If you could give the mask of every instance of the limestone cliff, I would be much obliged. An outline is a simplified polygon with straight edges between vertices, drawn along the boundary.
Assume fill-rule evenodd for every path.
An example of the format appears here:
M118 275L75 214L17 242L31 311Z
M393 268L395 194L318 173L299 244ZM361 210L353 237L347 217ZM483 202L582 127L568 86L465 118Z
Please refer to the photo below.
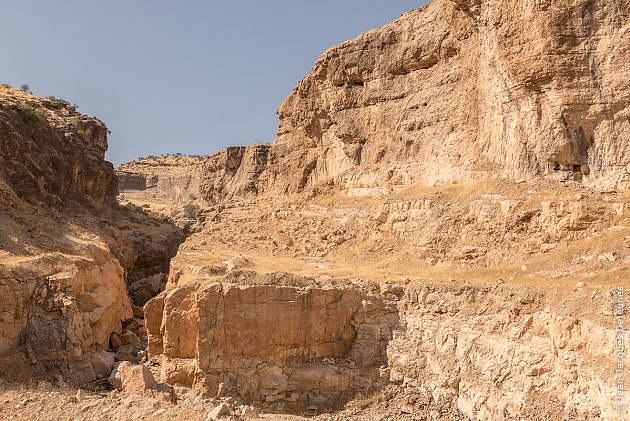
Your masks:
M21 199L36 203L41 201L58 204L68 200L75 200L96 205L114 204L117 187L112 165L103 159L107 148L107 128L100 120L82 115L73 107L63 101L52 99L41 99L17 90L13 90L3 86L0 90L0 175L7 186Z
M387 187L404 185L441 183L501 176L514 180L545 176L578 181L588 185L626 188L629 184L630 104L629 78L630 45L629 4L626 0L604 2L531 0L523 2L469 0L435 0L426 7L406 13L394 22L327 50L278 110L280 121L277 140L271 145L265 172L256 178L258 191L294 192L331 182L344 188ZM207 180L222 179L227 167L208 167L203 174ZM245 160L229 171L261 173ZM208 199L214 201L223 197L211 181L203 184L209 189Z
M115 171L118 178L119 189L123 192L136 191L143 191L156 197L167 200L172 203L185 203L196 200L201 196L200 181L202 168L208 157L200 156L166 155L164 156L143 158L123 164Z
M278 138L268 147L229 148L207 159L200 174L202 206L199 232L190 236L173 260L166 291L146 304L150 360L160 366L161 379L203 395L249 402L267 411L313 413L346 407L342 413L320 419L385 419L371 413L372 407L387 407L388 419L540 419L611 420L628 415L627 395L621 412L614 394L615 340L626 340L628 332L615 333L615 314L627 315L627 308L619 307L616 291L629 288L630 237L628 200L630 125L629 67L630 33L627 1L536 1L434 0L429 6L404 14L399 20L327 50L280 108ZM365 394L379 403L366 407Z

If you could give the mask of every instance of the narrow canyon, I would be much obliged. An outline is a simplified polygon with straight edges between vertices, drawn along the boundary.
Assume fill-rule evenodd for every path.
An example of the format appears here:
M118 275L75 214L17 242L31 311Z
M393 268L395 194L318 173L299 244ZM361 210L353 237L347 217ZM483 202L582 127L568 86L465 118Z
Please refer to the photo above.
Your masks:
M478 0L433 0L430 4L326 51L279 108L277 138L270 144L229 147L211 156L162 155L143 158L115 167L105 160L108 130L102 121L82 114L64 100L38 97L2 83L0 92L0 419L264 420L619 420L630 417L629 374L627 302L630 280L630 4L629 0L529 0L521 2Z

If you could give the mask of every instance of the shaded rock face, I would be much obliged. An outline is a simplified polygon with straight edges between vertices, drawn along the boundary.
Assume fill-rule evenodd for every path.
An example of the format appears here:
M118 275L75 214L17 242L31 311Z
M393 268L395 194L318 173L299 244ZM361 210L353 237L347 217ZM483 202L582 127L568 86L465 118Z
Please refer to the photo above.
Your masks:
M103 159L107 148L107 128L100 120L79 114L74 108L62 102L7 92L3 90L0 95L0 174L9 187L23 200L34 202L60 203L66 200L73 200L98 206L114 204L117 187L112 165Z
M374 387L384 380L378 368L384 364L386 344L398 319L394 309L361 287L306 287L292 284L262 285L225 284L196 285L184 286L152 300L145 307L146 324L149 334L149 357L162 360L162 381L193 386L205 395L234 394L253 402L284 402L295 410L304 409L309 403L324 404L351 391Z
M147 190L147 181L145 175L121 170L117 170L116 175L118 180L118 184L119 190Z
M265 182L263 174L267 166L270 147L269 145L255 145L247 147L229 147L209 158L206 162L201 173L202 178L201 189L203 198L208 202L212 203L227 198L236 196L241 197L258 194Z

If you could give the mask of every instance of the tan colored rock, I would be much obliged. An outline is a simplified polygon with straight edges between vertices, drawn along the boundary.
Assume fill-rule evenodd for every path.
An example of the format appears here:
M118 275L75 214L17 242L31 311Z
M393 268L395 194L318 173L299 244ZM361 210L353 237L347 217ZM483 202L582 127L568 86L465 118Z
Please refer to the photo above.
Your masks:
M158 385L149 368L143 365L135 365L128 361L124 361L117 364L110 376L109 379L110 384L118 390L123 391L128 394L144 395L148 390L158 390Z
M184 237L174 227L135 210L121 208L116 203L116 180L112 165L104 160L107 143L107 128L100 120L80 114L66 101L53 98L40 98L2 84L0 88L0 293L0 357L14 362L0 364L0 378L23 381L50 375L83 385L108 375L111 370L110 338L122 332L122 322L133 317L126 282L141 279L159 272L168 272L169 261ZM30 364L26 369L19 364L22 359Z
M110 352L96 352L91 357L91 364L98 379L99 378L108 378L113 370L115 365L115 354Z
M232 271L246 268L252 264L249 259L243 256L235 256L223 262L225 266L227 273Z
M278 139L269 147L229 148L207 160L200 189L205 200L212 203L236 196L242 197L264 191L294 192L331 183L351 191L378 194L400 185L428 184L496 177L523 180L541 176L576 181L595 186L627 186L629 158L626 148L630 134L630 95L626 86L630 71L625 64L630 56L628 24L624 1L598 6L584 0L577 3L568 1L516 3L469 0L435 0L423 8L406 13L396 21L327 50L279 108Z
M232 412L227 404L223 403L221 403L209 412L207 418L208 421L214 421L220 419L222 416L227 415L231 415Z
M199 176L203 164L208 157L196 156L185 156L177 155L154 156L140 159L123 164L116 171L119 188L123 194L135 191L145 191L149 194L154 194L160 198L167 199L172 203L185 203L196 200L200 195Z
M378 369L383 363L384 345L398 316L376 297L366 301L367 291L361 288L337 288L309 285L298 279L275 280L271 277L258 277L252 274L246 283L236 284L229 283L185 286L175 289L165 297L155 298L145 306L151 358L162 363L162 380L192 386L208 397L237 393L251 401L261 400L268 403L286 401L296 408L305 405L309 392L318 389L322 395L322 403L333 399L352 387L354 379L361 376L371 376L370 384L378 384ZM358 366L327 367L318 360L351 358ZM160 351L160 338L163 351L160 355L151 352ZM159 316L163 322L160 326L156 322Z

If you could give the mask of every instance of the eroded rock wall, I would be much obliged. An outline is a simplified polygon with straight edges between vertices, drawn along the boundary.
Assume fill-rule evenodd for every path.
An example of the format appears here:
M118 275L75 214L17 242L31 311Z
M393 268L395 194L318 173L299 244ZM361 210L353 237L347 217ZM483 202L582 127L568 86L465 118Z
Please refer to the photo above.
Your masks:
M100 206L114 204L117 187L112 165L103 159L107 148L107 128L100 120L82 115L67 103L56 100L39 98L4 87L0 91L0 175L5 183L23 200L37 203L41 201L56 204L69 200Z
M133 191L146 191L156 198L165 200L171 205L182 204L195 201L202 196L200 185L202 169L205 161L210 157L196 156L186 156L178 154L175 155L152 156L125 163L115 170L119 188L122 193Z
M149 335L149 357L162 363L162 380L169 383L191 386L209 398L223 394L238 396L251 402L298 411L314 406L318 408L329 407L342 397L350 396L356 391L372 389L383 383L386 373L379 369L385 365L385 348L398 321L396 310L364 286L340 285L335 287L305 284L303 280L285 276L275 283L268 277L251 284L215 283L203 286L195 285L184 286L152 300L144 307Z
M184 238L180 231L163 221L158 221L137 210L119 207L116 203L117 185L112 165L104 160L107 143L107 127L98 120L81 114L65 101L52 98L44 99L1 84L0 92L0 292L0 378L20 381L45 378L59 378L83 384L108 376L116 359L123 356L113 352L110 341L112 335L122 334L139 310L133 311L127 291L127 282L162 272L167 273L169 261Z
M229 147L210 157L204 165L201 175L202 179L201 186L203 197L209 204L234 197L245 197L259 193L265 184L264 172L267 167L270 145L254 145L247 147Z
M232 196L266 191L295 192L330 183L349 189L369 189L503 177L514 180L549 177L609 188L629 188L630 96L627 89L630 34L627 1L606 2L580 1L499 1L435 0L425 7L404 14L396 21L327 50L279 108L278 138L269 147L265 160L242 160L243 148L229 148L216 156L203 170L202 196L212 203ZM241 182L238 173L247 173L246 182Z
M272 148L268 173L269 187L292 192L333 179L341 185L370 185L444 182L500 175L514 180L563 172L585 183L596 184L606 181L613 185L628 177L630 126L630 98L627 87L630 46L628 2L559 1L500 2L435 0L423 9L407 13L397 21L328 50L280 108L278 138Z
M399 306L403 328L389 345L388 356L393 382L417 384L437 401L451 401L470 419L478 420L525 417L532 420L542 412L550 419L594 419L615 420L628 413L627 396L623 402L626 412L618 412L616 394L617 335L615 331L616 323L611 311L616 308L617 289L583 296L581 291L575 291L562 299L564 308L558 308L552 293L533 288L455 288L415 285L407 288ZM593 310L587 318L580 314L580 306L588 306ZM610 316L601 317L603 311Z
M551 419L618 419L615 370L618 335L615 330L616 289L593 293L579 289L564 297L543 288L490 286L486 287L431 285L424 283L387 283L379 286L349 282L325 285L312 280L250 274L237 285L230 282L182 286L150 301L146 306L150 358L161 365L162 381L193 387L206 397L231 396L270 410L286 411L323 410L334 408L356 394L395 384L438 407L457 408L467 419L482 420L546 415Z

